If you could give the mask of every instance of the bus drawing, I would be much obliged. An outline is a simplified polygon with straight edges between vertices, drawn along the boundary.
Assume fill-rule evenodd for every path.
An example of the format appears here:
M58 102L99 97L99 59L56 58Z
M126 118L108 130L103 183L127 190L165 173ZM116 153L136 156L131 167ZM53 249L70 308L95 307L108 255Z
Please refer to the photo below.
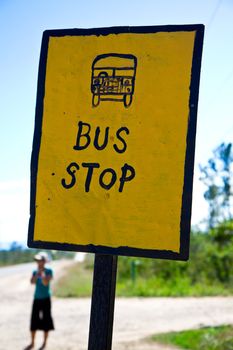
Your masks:
M92 106L97 107L100 103L100 101L108 101L123 102L126 108L130 106L132 102L134 92L136 71L137 63L137 59L134 55L130 54L124 54L111 53L107 54L103 54L96 56L92 64L91 90L92 94Z

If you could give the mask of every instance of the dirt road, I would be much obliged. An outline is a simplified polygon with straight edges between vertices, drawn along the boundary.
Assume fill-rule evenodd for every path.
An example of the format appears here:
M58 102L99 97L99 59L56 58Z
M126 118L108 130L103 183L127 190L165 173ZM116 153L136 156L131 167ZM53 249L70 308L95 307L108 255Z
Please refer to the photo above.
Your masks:
M208 297L204 298L122 298L116 299L113 342L113 350L164 350L169 348L154 345L144 339L155 333L193 328L202 325L233 324L233 297ZM31 271L34 265L30 264L25 264L20 266L8 268L0 268L0 350L23 350L29 340L29 334L28 330L33 291L33 287L29 282ZM49 341L48 350L87 350L88 333L90 309L90 299L59 299L53 298L53 309L56 331L52 332ZM53 262L52 267L55 271L55 275L61 273L63 267L71 262ZM42 342L42 335L38 334L36 350Z

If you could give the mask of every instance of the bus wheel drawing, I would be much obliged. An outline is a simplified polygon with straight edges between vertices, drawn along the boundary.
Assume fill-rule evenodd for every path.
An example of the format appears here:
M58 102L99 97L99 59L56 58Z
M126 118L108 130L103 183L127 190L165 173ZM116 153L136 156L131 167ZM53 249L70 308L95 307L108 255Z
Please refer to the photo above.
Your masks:
M130 106L132 102L132 95L126 95L128 94L124 95L123 99L124 103L124 105L126 108Z
M103 77L107 77L108 75L108 73L103 71L104 72L100 72L98 75L98 77L101 77L99 78Z
M103 89L106 85L107 81L105 78L108 76L107 72L103 72L105 71L101 72L100 72L97 77L94 78L94 85L95 85L93 90L92 103L93 106L96 107L99 105L100 101L100 90L101 82L103 85Z
M125 108L127 108L131 105L133 98L135 83L136 72L137 64L137 58L131 54L126 54L110 53L96 56L92 64L91 90L92 94L92 106L97 107L100 103L100 101L106 101L123 102Z
M95 108L96 107L99 105L100 101L100 96L95 94L93 94L92 99L92 104Z

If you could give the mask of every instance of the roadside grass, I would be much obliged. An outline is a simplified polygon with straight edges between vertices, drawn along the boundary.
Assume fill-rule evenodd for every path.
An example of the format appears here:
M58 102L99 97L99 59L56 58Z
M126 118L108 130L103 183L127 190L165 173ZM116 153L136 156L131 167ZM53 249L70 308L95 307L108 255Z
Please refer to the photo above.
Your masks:
M182 349L195 350L233 350L233 326L220 326L218 327L205 327L200 329L194 330L190 330L179 332L174 332L156 335L152 337L152 340L164 344L168 344L177 346Z
M65 298L74 297L87 297L91 295L92 289L92 274L93 276L92 270L86 262L82 263L79 262L67 268L64 274L54 283L53 290L53 294L57 297Z
M187 277L172 279L166 279L159 277L144 277L138 276L133 279L129 277L129 278L122 277L120 272L117 279L116 292L116 296L132 297L136 296L147 297L163 297L202 296L231 295L233 291L229 286L226 287L222 284L209 284L206 282L201 281L193 284L191 280ZM67 267L65 273L54 283L54 295L58 297L87 297L91 296L92 289L93 269L93 257L89 254L83 263L77 263L71 266Z
M189 262L156 259L136 258L124 256L119 256L118 261L117 283L116 288L116 295L130 297L136 296L151 297L215 296L219 295L224 296L233 295L233 241L221 246L214 242L209 235L200 233L193 233L191 237L191 245L190 258ZM66 272L57 282L55 286L55 295L62 297L83 297L91 295L93 274L94 258L94 254L87 254L84 262L68 268Z
M193 284L192 283L189 278L179 278L175 279L167 280L157 277L146 278L138 277L134 282L130 279L118 280L117 284L116 291L117 296L122 296L131 297L135 296L148 297L171 297L194 296L214 296L221 295L223 296L232 295L233 291L223 285L211 284L201 282Z

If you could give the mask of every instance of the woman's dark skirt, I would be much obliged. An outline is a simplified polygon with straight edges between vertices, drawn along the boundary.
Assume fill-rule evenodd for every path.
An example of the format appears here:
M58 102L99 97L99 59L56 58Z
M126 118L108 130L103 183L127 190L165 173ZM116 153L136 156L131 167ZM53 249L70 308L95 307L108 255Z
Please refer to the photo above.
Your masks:
M51 314L51 302L50 298L45 298L47 299L34 299L32 310L31 320L30 329L32 331L40 330L47 331L54 330L54 326L53 321Z

